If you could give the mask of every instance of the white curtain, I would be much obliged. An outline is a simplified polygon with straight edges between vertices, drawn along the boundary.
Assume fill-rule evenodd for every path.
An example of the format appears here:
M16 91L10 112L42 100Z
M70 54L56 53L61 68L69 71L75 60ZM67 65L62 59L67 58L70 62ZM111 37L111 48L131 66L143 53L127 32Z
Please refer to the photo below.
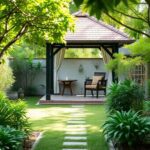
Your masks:
M103 57L103 60L105 65L108 64L111 59L112 59L110 55L102 48L100 49ZM112 71L109 70L107 74L107 86L111 85L112 81ZM110 52L112 52L112 51L109 47Z
M61 66L62 62L64 58L65 50L65 48L63 48L55 55L54 62L54 93L59 93L59 89L58 74L59 69Z

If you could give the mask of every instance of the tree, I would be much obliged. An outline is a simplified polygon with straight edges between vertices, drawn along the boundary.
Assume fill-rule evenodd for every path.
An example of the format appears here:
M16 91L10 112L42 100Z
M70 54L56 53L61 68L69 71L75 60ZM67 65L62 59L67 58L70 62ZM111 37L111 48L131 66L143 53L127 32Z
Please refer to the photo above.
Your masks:
M96 16L98 19L103 16L107 17L115 22L120 25L132 31L134 31L134 35L136 33L143 35L144 35L150 38L150 33L148 32L147 32L150 28L150 0L144 0L146 1L140 0L112 0L111 3L109 1L103 0L83 0L77 1L79 0L74 0L77 6L80 6L82 3L82 9L90 13L90 15L96 15Z
M31 1L33 0L0 0L0 54L0 60L6 51L7 52L10 47L13 44L19 40L24 36L25 39L34 39L34 41L43 43L47 40L52 43L57 43L64 42L63 36L65 35L66 31L72 27L73 25L73 19L69 12L69 2L70 0L37 0Z

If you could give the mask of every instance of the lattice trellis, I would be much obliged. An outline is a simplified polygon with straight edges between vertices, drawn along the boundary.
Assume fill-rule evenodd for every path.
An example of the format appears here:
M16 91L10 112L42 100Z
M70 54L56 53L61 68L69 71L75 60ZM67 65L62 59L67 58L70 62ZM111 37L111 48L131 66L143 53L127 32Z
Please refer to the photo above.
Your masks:
M130 75L129 75L131 79L132 80L140 84L140 85L144 86L145 80L146 76L145 78L146 74L145 67L144 65L138 65L136 66L130 71Z

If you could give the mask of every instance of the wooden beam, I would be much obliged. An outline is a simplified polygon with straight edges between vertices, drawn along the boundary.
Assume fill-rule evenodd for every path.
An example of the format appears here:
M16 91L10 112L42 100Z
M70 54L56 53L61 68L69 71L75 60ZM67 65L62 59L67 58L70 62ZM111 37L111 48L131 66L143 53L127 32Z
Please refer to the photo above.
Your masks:
M109 54L112 59L113 57L113 53L111 53L107 47L103 45L100 46Z
M63 47L58 47L53 53L54 57Z

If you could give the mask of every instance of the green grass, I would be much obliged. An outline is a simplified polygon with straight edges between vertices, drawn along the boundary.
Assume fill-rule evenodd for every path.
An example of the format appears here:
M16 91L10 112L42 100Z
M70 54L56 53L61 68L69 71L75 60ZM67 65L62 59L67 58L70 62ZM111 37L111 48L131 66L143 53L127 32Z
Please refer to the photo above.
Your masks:
M44 131L43 136L42 138L37 145L35 149L36 150L61 150L64 139L64 136L66 127L66 123L69 117L69 114L74 111L71 109L71 105L36 105L38 98L29 98L25 101L27 101L28 109L27 108L29 118L32 125L33 130ZM106 118L105 107L104 105L85 105L86 118L87 128L88 134L87 132L88 144L88 150L100 150L98 149L106 150L108 149L103 136L101 127L104 122Z

